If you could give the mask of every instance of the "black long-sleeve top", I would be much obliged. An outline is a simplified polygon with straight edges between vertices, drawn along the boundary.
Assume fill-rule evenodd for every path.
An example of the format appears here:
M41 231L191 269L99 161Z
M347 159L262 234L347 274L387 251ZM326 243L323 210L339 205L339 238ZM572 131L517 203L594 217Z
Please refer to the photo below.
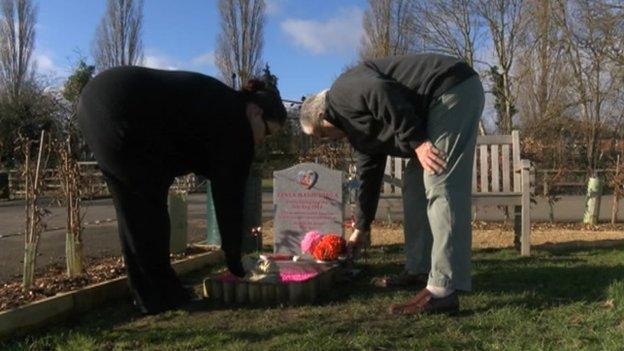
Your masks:
M244 94L234 90L214 78L197 73L177 71L166 71L130 66L114 68L103 72L90 81L82 92L79 107L79 122L85 138L103 170L136 187L154 190L153 185L171 181L173 177L193 172L211 180L214 201L222 239L222 247L231 261L239 260L241 245L244 189L254 151L252 131L246 116L246 99Z
M427 118L430 104L450 88L477 73L464 62L456 58L437 54L414 54L366 61L342 74L332 85L327 95L327 107L326 120L345 132L349 141L356 151L358 175L361 182L356 209L356 228L365 230L369 229L376 212L386 159L388 155L403 157L411 157L415 155L414 149L427 138Z

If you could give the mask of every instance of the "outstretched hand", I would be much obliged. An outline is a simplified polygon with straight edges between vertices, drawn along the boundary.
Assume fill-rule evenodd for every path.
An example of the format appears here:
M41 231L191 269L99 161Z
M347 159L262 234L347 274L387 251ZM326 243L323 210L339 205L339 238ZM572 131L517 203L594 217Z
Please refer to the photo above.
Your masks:
M347 256L349 260L353 260L358 258L360 254L362 249L369 245L370 237L370 231L363 231L355 228L347 242Z
M439 174L443 173L446 168L446 161L444 160L445 154L442 150L437 149L431 142L427 140L415 148L416 155L424 170L430 174Z

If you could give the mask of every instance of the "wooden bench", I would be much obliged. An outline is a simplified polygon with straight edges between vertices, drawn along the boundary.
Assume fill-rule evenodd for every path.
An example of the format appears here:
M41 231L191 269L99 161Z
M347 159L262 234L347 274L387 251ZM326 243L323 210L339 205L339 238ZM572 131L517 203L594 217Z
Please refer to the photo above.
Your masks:
M521 255L530 256L530 161L520 159L520 144L518 131L512 131L512 135L478 135L472 174L472 201L474 206L514 206L514 231L517 237L520 237ZM402 186L402 175L408 160L400 158L388 157L384 179L384 195L392 194L400 195Z

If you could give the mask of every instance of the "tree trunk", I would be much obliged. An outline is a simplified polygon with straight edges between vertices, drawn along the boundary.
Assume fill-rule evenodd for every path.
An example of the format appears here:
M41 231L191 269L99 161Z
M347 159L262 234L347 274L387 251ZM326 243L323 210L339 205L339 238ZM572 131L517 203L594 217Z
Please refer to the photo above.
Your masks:
M30 164L30 143L25 148L25 169L24 174L26 187L26 229L24 235L24 255L23 278L23 288L25 291L31 289L34 282L34 277L39 239L43 228L40 224L42 215L39 210L38 205L38 198L40 190L40 175L42 167L42 160L43 156L45 132L41 131L38 154L34 174Z
M37 246L35 242L30 242L25 244L24 256L23 275L23 289L28 290L32 288L34 281L35 266L36 260Z
M598 223L602 191L602 184L601 180L597 177L590 177L588 183L586 200L585 211L584 215L583 222L587 224L595 225Z
M67 273L69 277L75 277L81 275L83 272L83 248L82 243L80 239L80 234L76 235L70 230L66 230L66 259Z

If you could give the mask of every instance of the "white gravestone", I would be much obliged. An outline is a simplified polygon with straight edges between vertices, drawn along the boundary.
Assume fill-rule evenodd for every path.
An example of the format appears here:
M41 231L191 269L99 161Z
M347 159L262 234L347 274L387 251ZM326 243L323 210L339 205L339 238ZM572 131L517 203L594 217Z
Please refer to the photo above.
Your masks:
M300 254L300 242L308 231L315 230L325 233L333 233L343 236L343 173L314 163L303 163L284 170L274 172L274 178L273 201L275 209L274 228L274 251L279 253Z

